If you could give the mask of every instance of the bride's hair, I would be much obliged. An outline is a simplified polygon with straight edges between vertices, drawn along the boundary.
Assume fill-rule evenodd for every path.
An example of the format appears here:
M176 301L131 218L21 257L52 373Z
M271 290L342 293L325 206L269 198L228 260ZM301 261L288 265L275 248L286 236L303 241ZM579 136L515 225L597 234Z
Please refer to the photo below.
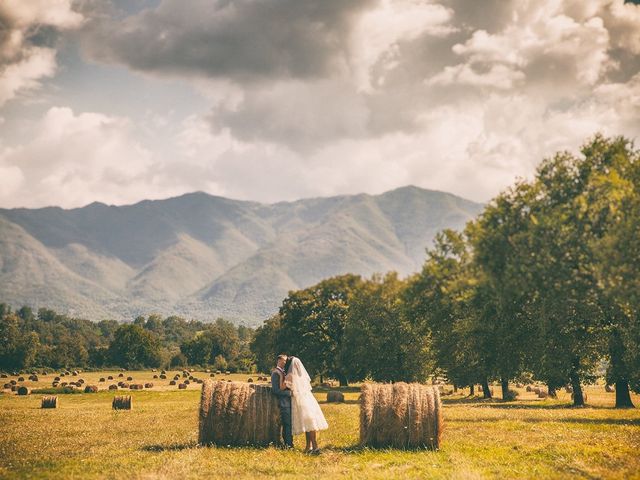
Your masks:
M285 364L284 369L285 372L288 373L292 362L295 357L293 356L289 356Z

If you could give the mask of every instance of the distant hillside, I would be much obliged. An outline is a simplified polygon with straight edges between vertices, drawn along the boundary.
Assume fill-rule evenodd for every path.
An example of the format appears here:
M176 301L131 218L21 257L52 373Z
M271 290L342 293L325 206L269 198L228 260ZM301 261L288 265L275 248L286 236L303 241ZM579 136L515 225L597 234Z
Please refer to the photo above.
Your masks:
M127 206L109 206L99 203L69 210L54 207L38 209L0 209L0 300L15 305L45 306L94 320L106 318L131 319L138 314L155 312L211 320L219 316L254 324L274 313L289 290L307 287L326 277L349 272L365 275L394 269L404 275L419 269L435 234L443 228L460 228L481 211L482 205L449 194L408 186L375 196L365 194L307 199L268 205L194 193L164 200L142 202Z

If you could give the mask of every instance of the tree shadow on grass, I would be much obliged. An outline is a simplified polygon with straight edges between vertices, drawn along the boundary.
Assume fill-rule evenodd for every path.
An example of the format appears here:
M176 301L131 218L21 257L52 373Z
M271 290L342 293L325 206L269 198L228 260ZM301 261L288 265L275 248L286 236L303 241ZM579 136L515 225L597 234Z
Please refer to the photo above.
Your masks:
M542 410L572 409L583 409L608 410L614 410L614 408L612 407L600 405L595 405L575 406L571 403L564 402L556 403L541 402L539 403L530 403L522 404L510 402L511 403L503 403L487 404L486 407L500 409L519 409Z
M640 426L640 419L603 419L581 418L566 418L562 419L553 420L555 421L565 423L591 424L594 425L617 425L636 426Z

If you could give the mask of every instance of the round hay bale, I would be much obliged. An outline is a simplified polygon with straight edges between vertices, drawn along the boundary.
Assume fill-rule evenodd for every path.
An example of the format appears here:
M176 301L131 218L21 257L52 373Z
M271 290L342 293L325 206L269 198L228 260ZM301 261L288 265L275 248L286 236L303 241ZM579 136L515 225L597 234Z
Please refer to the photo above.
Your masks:
M11 391L14 392L16 392L18 388L18 386L16 385L12 385L11 387Z
M66 382L61 382L60 386L64 387L68 385L68 383Z
M58 396L43 396L41 400L41 408L44 409L54 409L58 407Z
M332 388L333 386L334 385L330 382L322 382L320 386L323 388Z
M31 375L29 378L30 381L34 382L38 382L39 380L38 376L36 375Z
M611 393L615 392L615 390L613 386L608 384L606 385L605 386L605 390L607 393Z
M252 383L254 382L253 377L252 379L251 377L247 379L247 383Z
M173 380L177 380L176 381L180 380L181 377L179 377L181 376L176 374L173 378Z
M16 380L19 382L24 382L25 380L25 378L21 376Z
M409 384L401 382L393 384L364 383L362 389L360 411L360 445L378 448L424 448L437 450L440 445L441 434L443 426L442 409L438 388L415 383Z
M538 398L539 398L543 399L548 397L548 393L547 392L543 390L539 390L539 392L537 394Z
M112 403L112 410L132 410L132 396L128 395L123 396L114 396Z
M151 372L152 371L153 372L157 372L157 369L156 368L152 368Z
M187 379L182 382L182 383L186 385L189 385L190 383L191 382Z
M188 378L191 382L192 381L194 380L194 377L191 375L189 375Z
M196 383L201 384L205 383L203 382L205 381L201 379L197 379L196 382Z
M154 384L153 386L153 383L145 383L144 386L144 388L153 388Z
M118 390L118 386L114 384L110 384L112 385L109 385L108 390Z
M56 381L52 382L52 386L53 388L57 388L59 386L59 382L54 382Z
M161 374L159 377L159 378L164 380L165 379L168 377L164 374Z
M164 375L167 373L163 368L160 373Z
M526 388L526 392L531 392L533 391L533 387L532 387L529 385L527 385Z
M539 387L535 387L533 390L533 391L537 396L541 391L541 389Z
M119 373L118 376L119 377L124 377L124 374L123 373Z
M62 379L58 376L56 376L55 378L54 376L54 381L58 381L58 382Z
M153 379L158 379L158 375L156 374L157 375L153 375Z
M2 373L1 375L0 373L0 378L8 378L8 375L4 373Z
M183 372L182 374L182 378L187 378L189 377L189 373L187 372ZM180 377L177 375L176 375L176 376Z
M225 375L229 375L232 373L230 371L226 371L225 374Z
M94 385L87 385L84 389L84 393L97 393L98 391L98 387Z
M215 373L210 373L210 377L215 377Z
M72 372L72 376L76 376L80 373L76 370L75 370Z
M266 385L249 384L245 382L230 382L207 379L203 383L199 413L199 443L203 445L207 444L239 446L265 446L279 444L281 424L277 397L271 394L271 387Z
M336 391L331 391L327 392L327 397L326 399L327 403L340 403L344 402L344 395L342 392Z
M21 386L17 388L17 394L23 396L28 395L32 392L31 391L28 387L24 386Z
M11 381L10 379L10 384L13 385L17 385L17 381L12 379Z
M112 380L115 378L113 376L109 376L108 375L107 380Z
M176 381L175 380L171 380L169 383L169 385L174 386L172 385L176 385Z
M129 376L126 380L130 382L133 381L133 378Z
M81 385L85 383L85 380L81 378L77 380L76 383L80 385Z
M125 389L129 389L129 384L125 382L122 382L119 386L121 387L119 388Z
M186 389L187 387L188 386L184 383L180 383L179 385L178 383L178 388L181 389Z
M522 388L525 386L521 383L517 383L516 386L516 388Z
M106 382L106 379L103 377L102 376L99 380L100 383L105 382Z
M3 387L5 389L11 389L12 385L11 383L5 383Z
M221 375L221 370L216 370L215 373L219 375L220 373Z
M144 388L143 384L131 384L130 387L131 390L142 390Z

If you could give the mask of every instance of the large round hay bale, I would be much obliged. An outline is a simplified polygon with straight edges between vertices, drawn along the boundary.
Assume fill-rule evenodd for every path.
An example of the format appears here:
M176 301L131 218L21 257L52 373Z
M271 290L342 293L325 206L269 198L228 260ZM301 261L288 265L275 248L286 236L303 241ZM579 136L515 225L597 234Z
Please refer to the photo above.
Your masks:
M29 395L31 392L29 388L25 386L21 386L17 388L17 394L20 395L24 396L25 395Z
M41 400L41 408L44 409L53 409L57 408L58 404L58 396L43 396Z
M112 409L117 410L132 410L132 398L129 394L124 396L114 396L112 403Z
M391 447L398 448L418 448L439 449L441 433L443 428L442 407L439 393L437 388L415 383L409 384L400 382L393 384L364 383L362 389L360 411L360 445L381 448Z
M261 446L280 443L280 414L277 397L271 394L271 387L266 385L250 384L243 382L230 382L207 379L203 382L199 414L199 444L210 444L240 446L244 445Z
M98 391L98 387L94 385L87 385L84 389L84 393L97 393Z
M336 391L329 391L328 393L327 391L327 396L326 401L329 403L339 403L344 402L344 395L342 392Z

